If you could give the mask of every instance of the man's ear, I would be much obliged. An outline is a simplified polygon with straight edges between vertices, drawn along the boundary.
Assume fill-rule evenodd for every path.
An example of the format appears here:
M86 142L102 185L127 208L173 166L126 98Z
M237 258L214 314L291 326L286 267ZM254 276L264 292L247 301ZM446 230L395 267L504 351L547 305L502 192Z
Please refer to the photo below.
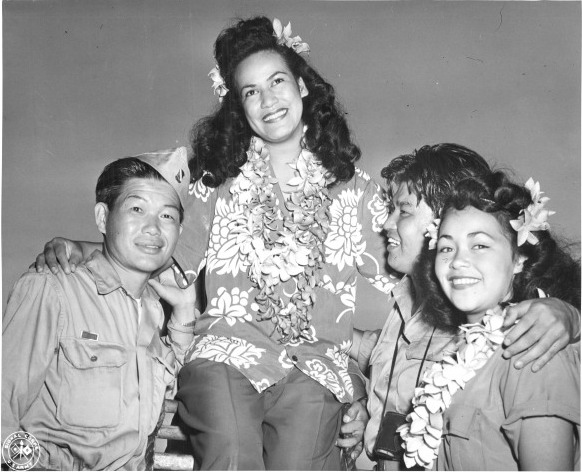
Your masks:
M514 265L513 275L515 275L522 272L525 261L528 259L526 256L520 255L519 254L517 262Z
M102 202L97 202L94 209L95 217L95 221L98 229L104 236L106 233L106 226L109 210L107 205Z
M298 84L301 97L302 98L306 97L309 93L304 81L300 76L299 79L297 81Z

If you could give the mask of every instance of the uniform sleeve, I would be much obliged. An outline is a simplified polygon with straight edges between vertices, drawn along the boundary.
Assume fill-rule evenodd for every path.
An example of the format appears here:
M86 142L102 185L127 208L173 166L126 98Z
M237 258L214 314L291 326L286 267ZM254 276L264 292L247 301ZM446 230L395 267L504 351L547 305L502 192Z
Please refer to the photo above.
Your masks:
M189 199L184 214L183 229L173 255L174 263L173 268L175 275L176 281L182 288L194 282L205 265L206 250L208 245L218 190L204 186L200 179L192 185L189 194Z
M367 330L362 333L362 337L359 348L357 359L358 366L361 372L365 374L368 371L370 359L372 352L378 341L381 331L380 329L376 330Z
M176 323L173 317L171 317L167 325L168 335L163 338L165 344L171 347L174 352L176 360L176 373L184 364L184 359L186 354L192 345L194 340L194 327L186 326Z
M359 368L355 361L349 358L348 365L348 373L351 379L353 388L353 397L354 401L367 397L366 382L365 378Z
M534 373L528 367L517 371L511 362L507 361L508 371L504 381L501 386L501 390L506 419L502 427L515 454L518 448L522 421L529 417L552 416L561 418L580 427L580 363L579 346L571 345L564 350L559 352L541 371Z
M62 313L61 294L58 290L56 280L52 274L39 274L31 272L23 275L14 286L9 298L2 325L2 442L10 434L20 429L20 421L37 397L43 385L48 368L54 356L58 343L59 332L62 328L61 323L65 320Z
M381 187L371 179L365 183L363 197L358 211L362 229L362 236L365 243L365 253L357 267L360 274L377 289L388 295L400 279L389 272L386 262L386 242L383 233L383 226L388 216L388 212Z

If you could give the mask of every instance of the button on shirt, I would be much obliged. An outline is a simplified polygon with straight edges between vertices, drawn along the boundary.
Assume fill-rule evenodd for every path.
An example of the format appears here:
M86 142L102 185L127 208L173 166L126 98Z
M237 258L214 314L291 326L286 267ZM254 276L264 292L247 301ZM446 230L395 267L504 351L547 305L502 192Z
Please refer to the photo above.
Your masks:
M365 430L364 443L367 453L371 458L385 405L385 410L406 414L411 410L411 402L424 355L430 339L430 345L421 371L425 372L433 363L442 360L442 352L455 336L435 329L423 322L419 311L412 313L413 305L413 286L409 277L405 277L392 291L393 298L389 307L388 316L382 331L365 331L358 354L358 364L363 372L368 371L370 379L368 405L370 420ZM397 343L396 359L389 392L387 391L393 356ZM402 336L398 336L401 327L401 323L405 323Z
M87 262L70 275L30 272L23 275L16 284L11 294L3 321L2 410L2 440L15 431L24 430L35 436L42 448L38 467L57 470L100 469L144 469L147 438L156 425L168 385L172 384L185 350L192 340L192 330L169 322L168 337L160 338L159 331L163 322L163 311L155 293L147 286L139 300L132 298L124 288L115 270L100 252L96 251Z
M295 366L330 390L341 402L351 402L353 390L348 370L348 355L352 342L353 317L356 305L356 272L360 273L378 289L388 294L398 280L385 271L385 242L381 233L387 214L380 187L358 168L353 178L330 189L330 230L324 243L325 261L322 270L322 282L316 289L316 302L311 311L312 317L309 335L299 341L282 344L271 320L258 321L255 300L258 291L247 276L247 267L236 241L237 235L228 229L241 210L233 200L230 190L232 178L216 189L206 187L199 181L192 186L182 234L174 254L178 283L191 283L202 269L206 267L205 280L208 304L196 326L196 341L186 360L199 357L226 363L236 368L246 376L259 393L284 377ZM286 304L297 288L292 278L277 287L280 298ZM281 189L275 184L279 209L283 215L289 215Z

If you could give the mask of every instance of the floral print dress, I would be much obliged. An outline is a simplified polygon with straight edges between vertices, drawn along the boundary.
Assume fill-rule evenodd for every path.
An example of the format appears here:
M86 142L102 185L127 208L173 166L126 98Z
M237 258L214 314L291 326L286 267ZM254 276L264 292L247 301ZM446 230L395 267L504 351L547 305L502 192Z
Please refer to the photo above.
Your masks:
M356 277L357 271L379 290L388 295L399 280L388 273L385 264L385 246L382 228L388 215L381 188L363 171L356 169L356 173L350 181L337 184L329 190L329 228L323 244L324 262L320 268L319 281L313 289L315 301L311 309L309 327L300 338L283 341L271 319L260 319L256 298L259 291L249 278L249 264L242 251L240 239L232 227L240 218L243 208L230 190L239 186L242 174L215 189L206 187L200 180L190 186L190 202L186 210L182 235L174 255L176 279L183 285L193 282L204 267L207 307L197 322L195 342L186 357L186 361L202 358L225 363L237 369L247 377L257 391L261 392L287 375L291 368L296 367L328 389L342 402L352 402L353 390L348 371L349 352L352 344L353 319L356 308ZM276 286L276 294L284 304L297 290L297 278L291 277ZM288 205L277 183L275 183L276 204L283 218L292 218Z

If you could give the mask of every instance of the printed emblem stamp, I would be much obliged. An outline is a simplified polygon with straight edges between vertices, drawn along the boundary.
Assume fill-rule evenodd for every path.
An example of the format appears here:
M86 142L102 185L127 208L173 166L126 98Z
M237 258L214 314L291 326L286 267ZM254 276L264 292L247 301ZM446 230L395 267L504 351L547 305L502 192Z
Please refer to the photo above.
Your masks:
M22 431L18 431L7 437L2 446L2 456L6 464L13 470L29 470L35 466L40 458L40 447L38 441L32 434Z

